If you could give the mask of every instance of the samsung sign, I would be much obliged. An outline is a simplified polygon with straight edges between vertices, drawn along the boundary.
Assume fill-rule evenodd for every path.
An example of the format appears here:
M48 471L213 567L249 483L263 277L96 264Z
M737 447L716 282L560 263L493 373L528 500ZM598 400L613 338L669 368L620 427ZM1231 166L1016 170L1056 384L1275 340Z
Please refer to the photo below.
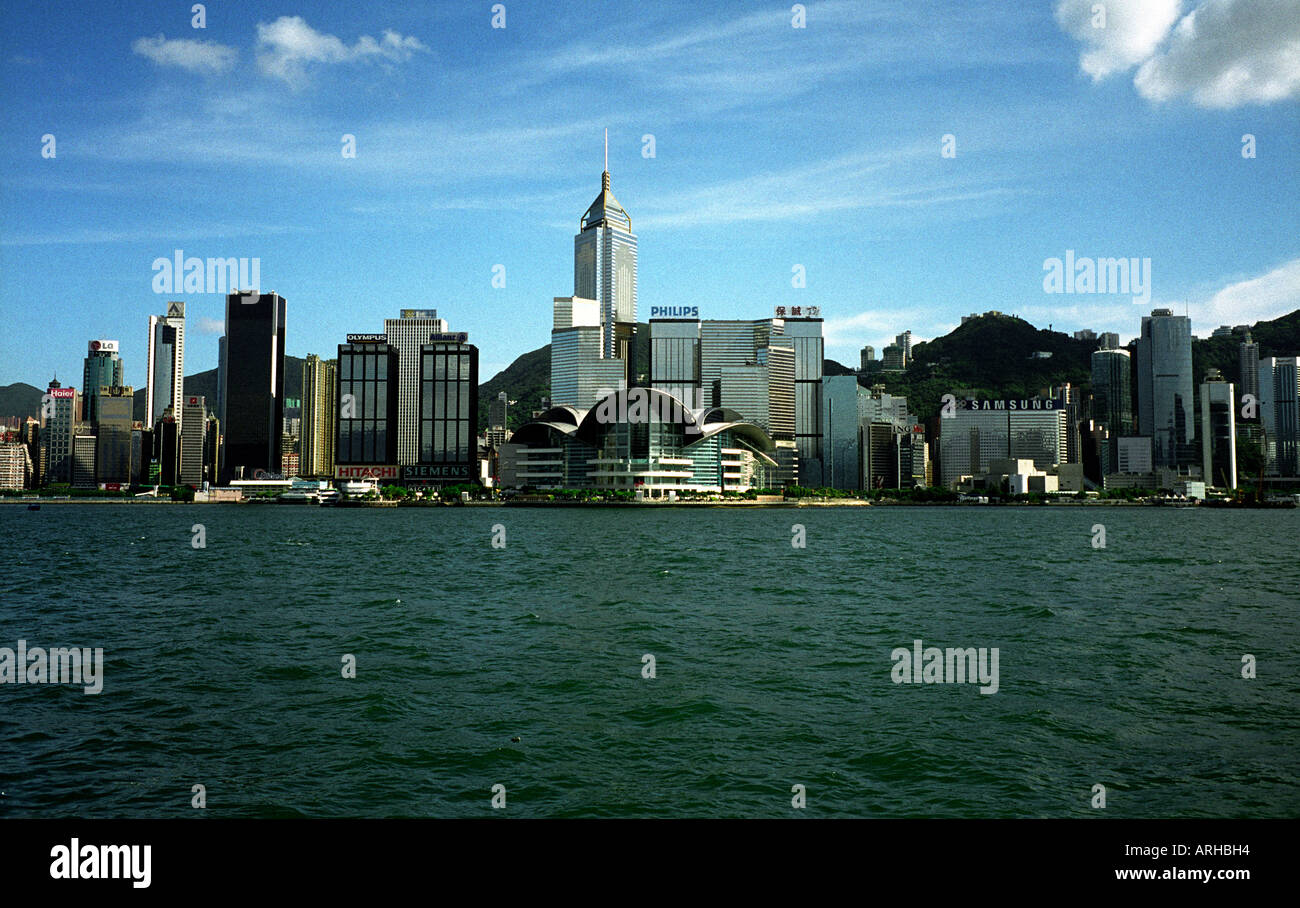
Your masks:
M651 307L650 318L688 318L699 319L699 314L698 307L694 306L681 306L673 307Z
M961 409L984 411L1046 411L1063 409L1062 401L1055 399L1006 399L1002 400L965 400Z

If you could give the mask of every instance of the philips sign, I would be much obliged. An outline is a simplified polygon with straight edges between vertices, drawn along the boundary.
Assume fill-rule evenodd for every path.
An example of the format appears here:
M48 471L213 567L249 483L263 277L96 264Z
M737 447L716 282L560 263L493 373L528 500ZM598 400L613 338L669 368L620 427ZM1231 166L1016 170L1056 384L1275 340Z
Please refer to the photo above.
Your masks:
M698 319L700 314L697 306L670 306L668 307L651 307L651 318L689 318Z

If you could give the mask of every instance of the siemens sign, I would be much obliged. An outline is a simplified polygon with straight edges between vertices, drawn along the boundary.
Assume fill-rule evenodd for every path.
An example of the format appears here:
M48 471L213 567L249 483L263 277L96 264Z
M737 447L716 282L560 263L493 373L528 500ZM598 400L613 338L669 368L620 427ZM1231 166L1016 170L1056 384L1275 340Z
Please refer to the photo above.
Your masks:
M984 411L1043 411L1064 409L1063 401L1056 399L1015 399L993 400L968 400L963 402L962 409Z
M667 307L651 307L650 318L688 318L699 319L699 314L698 307L694 306L671 306Z

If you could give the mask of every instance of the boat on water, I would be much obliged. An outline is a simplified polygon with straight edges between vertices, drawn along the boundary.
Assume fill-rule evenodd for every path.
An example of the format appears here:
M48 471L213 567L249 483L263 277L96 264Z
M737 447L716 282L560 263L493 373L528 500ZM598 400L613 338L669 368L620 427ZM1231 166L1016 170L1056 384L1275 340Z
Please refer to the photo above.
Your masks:
M39 503L30 503L26 506L28 511L39 511L41 507Z
M293 489L282 494L276 498L277 503L282 504L315 504L319 502L319 493L306 490Z

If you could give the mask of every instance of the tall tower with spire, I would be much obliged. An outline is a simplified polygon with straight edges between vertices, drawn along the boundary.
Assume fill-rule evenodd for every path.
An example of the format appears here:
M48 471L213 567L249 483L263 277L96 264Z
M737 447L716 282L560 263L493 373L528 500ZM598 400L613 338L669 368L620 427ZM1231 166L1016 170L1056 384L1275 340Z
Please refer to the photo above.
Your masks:
M606 129L605 144L605 169L602 175L602 190L581 218L579 231L574 240L574 296L597 301L601 318L603 356L625 360L626 364L629 384L635 381L632 338L635 332L637 307L637 238L633 232L630 216L613 195L608 167L608 133Z

